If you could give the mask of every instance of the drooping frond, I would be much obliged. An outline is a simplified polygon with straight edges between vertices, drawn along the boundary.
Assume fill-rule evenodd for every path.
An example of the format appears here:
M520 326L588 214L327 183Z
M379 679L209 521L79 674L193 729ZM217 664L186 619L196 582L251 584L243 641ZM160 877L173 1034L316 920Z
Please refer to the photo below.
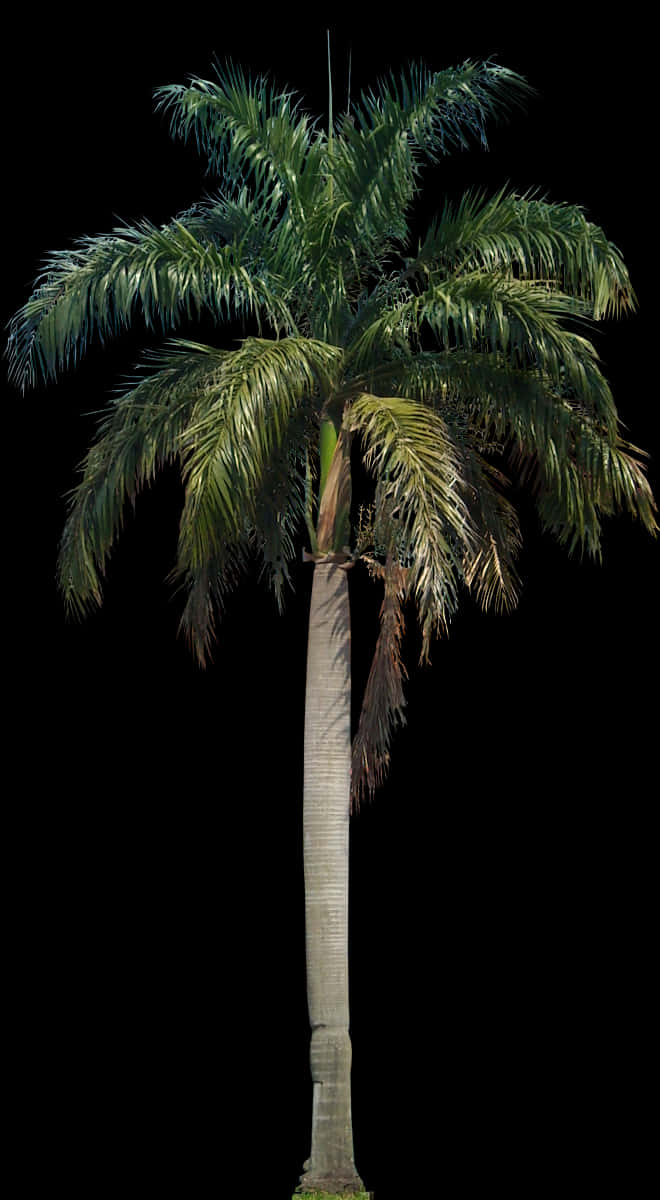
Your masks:
M465 448L463 454L463 477L467 504L478 539L466 554L464 562L464 582L484 610L509 611L517 604L521 582L514 563L522 545L522 540L518 515L514 506L504 493L508 482L503 473L477 453Z
M611 411L609 389L598 371L596 378L597 389L602 389L606 405L593 404L587 380L580 394L568 383L567 374L561 365L558 381L538 370L515 368L495 354L453 350L402 356L376 374L381 386L394 386L419 400L433 405L445 417L453 436L472 452L508 454L520 482L531 481L543 524L572 552L581 549L599 558L602 516L625 511L639 519L651 534L656 530L654 501L644 470L643 453L621 438L617 428L608 428ZM488 478L482 481L488 495Z
M383 311L355 337L348 349L347 359L354 374L367 370L370 362L394 357L404 344L416 341L423 322L430 329L441 349L452 351L479 351L492 356L498 365L505 363L512 371L529 370L543 372L556 381L567 379L578 397L596 413L599 419L610 431L616 428L616 411L610 389L598 366L598 356L591 342L568 327L566 321L582 313L577 300L533 282L473 272L462 276L448 278L434 284L424 292Z
M179 537L179 561L181 568L197 568L216 553L223 538L237 534L254 515L254 506L272 456L283 443L292 413L303 397L322 387L326 388L342 357L340 349L312 339L293 337L278 341L250 338L226 357L216 393L209 395L205 409L187 429L182 443L185 498Z
M199 665L205 667L210 659L216 632L216 616L222 612L226 597L255 558L261 565L261 576L265 576L273 592L280 612L284 606L284 587L291 584L290 568L296 553L295 537L305 520L305 451L312 443L313 422L303 403L289 419L287 439L274 448L255 497L250 514L241 530L219 542L213 555L201 566L178 565L171 576L188 595L179 625Z
M71 508L62 539L58 569L60 586L69 609L80 614L101 601L100 578L117 533L121 529L127 502L134 502L138 490L153 481L158 470L176 458L181 462L187 485L180 537L180 573L193 572L196 581L206 561L222 559L224 545L248 538L247 519L267 503L261 491L265 481L275 487L271 457L285 441L288 420L295 403L321 383L341 356L338 349L296 338L275 342L247 339L238 351L225 351L179 339L147 361L159 368L114 402L83 465L81 481L72 492ZM266 528L266 517L256 526Z
M22 388L56 376L57 370L77 360L95 332L103 339L128 327L137 312L141 312L147 327L167 331L177 327L182 318L199 316L205 309L221 321L251 315L268 320L276 329L291 329L293 321L277 286L269 286L262 273L250 272L240 259L240 244L219 245L208 237L196 236L181 219L159 229L145 220L136 226L119 229L113 236L82 239L73 250L52 254L32 296L11 321L9 342L10 376Z
M521 196L503 189L490 198L483 192L467 192L457 204L447 201L441 214L431 225L415 258L408 263L406 274L461 273L483 270L490 272L515 271L517 278L551 281L559 290L588 302L591 314L596 320L634 309L636 301L626 266L617 247L607 239L601 228L588 221L580 206L550 202L529 195Z
M611 432L575 396L570 388L533 374L501 374L502 386L486 388L475 394L471 407L471 419L478 434L510 446L510 458L521 482L531 482L535 502L545 527L572 553L580 549L596 559L600 557L601 517L624 511L637 518L652 535L657 531L655 502L644 470L643 452L620 437L618 430ZM492 369L488 373L495 382L498 372Z
M179 631L183 635L199 666L205 669L212 657L212 649L216 636L216 615L222 611L226 597L236 586L249 565L250 551L247 530L242 535L226 540L205 563L197 567L175 568L170 577L187 596L179 624Z
M293 236L291 223L282 212L283 190L277 185L270 189L253 193L245 186L231 195L224 192L215 195L192 207L181 218L192 235L201 242L232 245L237 259L248 272L267 284L285 300L295 288L295 284L302 260L300 239Z
M295 538L305 523L308 498L307 475L309 449L318 439L318 415L314 414L312 405L300 404L288 422L287 438L271 455L262 486L256 498L254 517L250 529L250 538L262 564L262 572L273 591L279 611L283 610L285 585L290 585L290 567L296 555Z
M646 457L643 451L620 438L611 443L588 426L576 441L572 453L551 471L537 460L531 451L527 454L524 470L531 481L535 502L542 524L570 554L585 552L598 561L601 557L602 517L625 512L640 520L648 532L654 536L659 528L655 516L657 509L642 460Z
M133 388L113 402L99 428L99 433L81 468L82 479L70 493L70 509L61 540L58 564L58 582L69 612L82 616L90 606L101 604L101 580L107 558L123 522L127 503L134 504L137 493L153 481L158 471L180 455L183 435L199 400L217 385L225 352L192 343L178 342L164 352L150 357L150 365L158 364L161 369L138 381Z
M433 409L403 396L391 397L361 394L346 411L345 424L350 431L361 434L365 448L364 462L380 483L382 498L397 516L405 532L410 562L408 581L409 593L415 602L422 631L422 659L427 659L432 634L445 628L457 606L463 556L474 537L470 518L460 487L460 460L445 423Z
M181 440L185 496L179 531L177 565L173 575L188 594L180 625L200 666L206 666L215 634L215 614L222 609L224 600L255 551L282 608L284 584L289 582L289 567L295 551L293 536L305 520L307 504L307 459L310 437L317 432L310 397L327 383L341 356L338 349L300 337L276 342L250 338L226 358L218 391L205 397Z
M405 723L403 682L407 673L401 657L401 643L404 629L403 604L406 592L406 569L400 566L390 554L383 567L374 562L370 563L370 571L384 581L384 594L380 612L380 629L363 699L358 728L352 745L351 804L357 809L365 792L370 796L383 781L389 768L391 739L396 728Z

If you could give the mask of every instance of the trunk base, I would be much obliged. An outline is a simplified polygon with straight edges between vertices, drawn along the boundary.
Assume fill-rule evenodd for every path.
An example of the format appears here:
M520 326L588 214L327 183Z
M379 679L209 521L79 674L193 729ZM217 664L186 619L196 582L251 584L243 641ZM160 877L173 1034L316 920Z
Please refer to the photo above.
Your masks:
M373 1194L365 1190L363 1182L356 1173L352 1177L337 1175L331 1176L313 1175L302 1176L293 1200L373 1200Z
M361 1191L345 1192L340 1193L323 1191L306 1191L302 1192L298 1191L292 1196L292 1200L374 1200L374 1192Z

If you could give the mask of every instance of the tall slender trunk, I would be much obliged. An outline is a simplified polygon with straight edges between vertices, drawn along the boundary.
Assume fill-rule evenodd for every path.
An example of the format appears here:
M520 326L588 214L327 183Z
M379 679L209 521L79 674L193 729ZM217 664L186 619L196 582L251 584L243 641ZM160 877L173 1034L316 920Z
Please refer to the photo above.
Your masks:
M313 1091L311 1150L298 1191L359 1192L365 1189L354 1165L350 1086L351 1046L349 1031L348 957L348 890L351 741L350 736L350 621L347 572L340 564L320 560L315 563L310 612L307 669L304 757L304 860L306 931L307 986L311 1037L310 1057Z

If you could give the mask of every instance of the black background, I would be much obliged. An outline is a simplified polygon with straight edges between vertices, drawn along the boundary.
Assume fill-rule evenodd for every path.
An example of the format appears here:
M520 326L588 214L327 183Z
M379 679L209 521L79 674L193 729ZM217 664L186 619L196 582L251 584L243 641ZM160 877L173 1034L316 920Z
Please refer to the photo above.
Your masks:
M139 329L119 344L93 350L55 386L5 398L15 430L5 444L7 545L7 646L16 671L5 842L11 991L19 1018L10 1030L19 1065L15 1094L16 1135L25 1182L44 1173L75 1197L116 1193L290 1197L308 1149L310 1109L304 967L301 823L305 640L311 569L296 567L296 591L281 619L263 585L246 580L228 606L212 668L201 674L177 635L180 601L163 582L173 563L180 491L173 473L141 498L112 559L102 611L80 626L65 624L53 581L67 490L96 426L92 415L150 340ZM642 1091L650 1073L654 880L656 607L657 544L629 519L608 523L602 567L567 560L524 509L523 597L514 616L484 616L468 601L426 671L417 671L415 631L409 637L408 727L397 736L390 781L352 824L352 1012L357 1167L377 1197L473 1196L487 1184L519 1196L608 1185L634 1195L651 1133ZM321 118L327 113L326 19L290 9L232 17L217 5L171 11L141 6L38 15L22 10L6 49L5 318L24 302L46 252L143 216L164 223L212 186L193 148L173 141L151 102L155 86L210 73L213 53L292 85ZM657 493L654 209L647 171L653 150L653 71L645 30L628 6L625 28L572 6L480 9L431 16L356 6L349 18L331 20L336 111L343 109L350 45L354 92L419 56L434 68L490 57L526 76L540 94L506 124L493 126L488 155L476 147L429 171L419 223L467 185L538 187L551 198L581 204L622 250L641 304L639 315L605 327L596 340L631 440L651 452L650 475ZM351 573L356 718L377 624L380 593L357 569Z

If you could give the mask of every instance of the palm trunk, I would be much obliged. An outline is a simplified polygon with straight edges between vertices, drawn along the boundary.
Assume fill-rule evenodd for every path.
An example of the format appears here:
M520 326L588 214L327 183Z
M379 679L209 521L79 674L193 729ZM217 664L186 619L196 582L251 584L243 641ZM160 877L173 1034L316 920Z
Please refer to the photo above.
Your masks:
M350 621L347 574L345 567L321 560L315 564L310 612L307 670L304 757L304 854L307 984L311 1037L310 1061L313 1084L313 1102L311 1148L298 1191L341 1193L362 1192L364 1187L355 1169L351 1116L348 969L348 905L349 815L351 750L350 727Z

